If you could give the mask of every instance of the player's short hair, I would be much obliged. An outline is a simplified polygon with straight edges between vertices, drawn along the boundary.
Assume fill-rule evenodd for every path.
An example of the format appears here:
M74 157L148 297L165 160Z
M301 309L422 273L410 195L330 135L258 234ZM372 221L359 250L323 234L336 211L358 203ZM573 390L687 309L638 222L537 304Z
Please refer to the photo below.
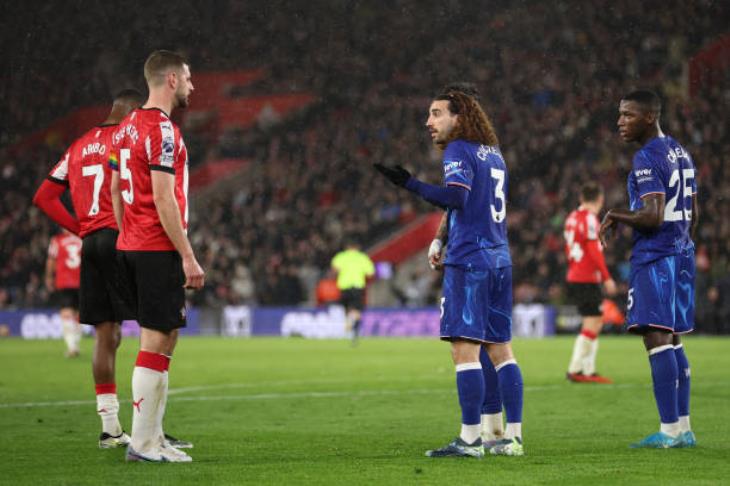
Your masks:
M149 85L156 85L160 83L168 72L172 69L181 70L185 64L188 64L187 60L183 55L176 52L165 50L158 50L151 53L144 64L144 77Z
M458 139L494 146L499 143L491 122L479 102L479 92L472 83L457 82L446 85L433 100L444 100L449 101L448 108L451 113L459 115L459 119L456 126L443 146L452 141Z
M584 183L581 187L580 194L580 200L583 202L594 202L598 200L603 193L603 189L600 184L592 181Z
M661 99L656 92L649 90L645 90L636 90L629 93L622 98L622 101L632 101L638 104L644 111L657 114L657 116L661 114L662 104Z
M137 102L141 104L144 100L144 95L139 91L135 89L131 88L127 88L120 91L115 94L113 98L113 102L130 102L134 103Z

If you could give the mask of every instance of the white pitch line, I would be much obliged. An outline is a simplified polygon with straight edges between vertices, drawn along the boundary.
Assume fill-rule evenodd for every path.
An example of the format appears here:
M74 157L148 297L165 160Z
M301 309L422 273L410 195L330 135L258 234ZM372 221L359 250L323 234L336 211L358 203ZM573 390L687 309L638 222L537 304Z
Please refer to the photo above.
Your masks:
M226 401L245 401L314 398L362 397L419 394L453 393L453 387L449 386L438 388L430 388L391 390L325 391L277 393L264 393L244 395L234 395L175 397L171 402ZM651 387L651 383L640 384L636 383L630 383L603 385L576 385L568 383L562 384L525 386L523 391L528 392L554 390L575 387L575 390L608 391L618 389L647 388ZM0 409L54 407L96 405L96 400L69 400L64 401L29 402L19 403L0 403ZM214 385L182 388L176 390L197 391L254 386L249 384L239 384ZM729 382L701 382L694 385L705 387L727 386ZM131 403L131 399L120 400L121 403ZM302 385L301 381L296 383Z

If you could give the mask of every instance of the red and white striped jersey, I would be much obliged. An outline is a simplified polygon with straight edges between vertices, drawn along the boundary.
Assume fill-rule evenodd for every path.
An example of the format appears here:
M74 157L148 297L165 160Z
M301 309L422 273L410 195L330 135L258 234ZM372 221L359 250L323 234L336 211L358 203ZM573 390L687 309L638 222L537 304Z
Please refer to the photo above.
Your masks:
M77 236L69 232L62 232L52 237L49 246L48 252L49 258L55 259L55 274L54 285L57 290L62 289L78 289L80 285L80 276L81 256L82 240Z
M117 229L117 225L114 217L110 193L110 186L111 174L108 164L109 153L111 149L111 138L118 125L101 125L88 131L72 144L60 160L49 173L48 180L68 185L75 213L79 221L80 230L79 234L82 238L87 235L103 228Z
M183 229L187 230L188 210L187 198L188 188L188 157L186 148L179 129L164 112L156 108L148 109L139 108L133 111L123 120L113 138L113 148L109 161L112 170L119 170L120 188L124 205L123 223L117 243L117 248L121 250L142 251L166 251L175 250L160 221L153 197L151 170L158 170L174 175L174 188L175 198L179 207Z
M606 266L602 248L598 236L600 224L595 214L585 209L579 208L570 213L565 223L564 234L566 244L565 248L568 264L567 281L578 283L598 283L610 279L610 275Z

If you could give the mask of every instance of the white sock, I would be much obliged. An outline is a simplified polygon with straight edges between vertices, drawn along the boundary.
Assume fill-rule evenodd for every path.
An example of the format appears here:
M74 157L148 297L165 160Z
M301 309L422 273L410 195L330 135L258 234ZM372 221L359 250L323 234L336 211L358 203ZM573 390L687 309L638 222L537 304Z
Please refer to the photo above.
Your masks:
M480 432L481 424L474 424L472 425L462 424L461 429L460 438L468 444L473 444L480 436Z
M680 432L684 432L691 431L690 421L690 417L688 416L680 416L679 418L679 422Z
M164 440L163 422L166 406L168 391L169 378L169 374L166 370L163 374L162 387L162 398L159 403L156 422L157 431L156 433L159 438L161 444L164 443L165 438Z
M159 445L157 423L160 403L163 399L164 372L158 371L136 365L133 372L132 383L133 405L133 412L131 446L136 452L144 452Z
M596 365L596 359L598 347L598 338L591 340L586 338L589 344L588 352L583 361L583 371L585 375L592 375L595 373Z
M522 437L521 427L522 423L507 423L505 432L504 437L508 439L511 439L516 437L521 439Z
M122 433L122 428L118 418L119 403L116 394L96 394L97 402L97 412L101 419L102 423L102 431L116 437Z
M670 424L660 423L660 431L672 437L677 437L680 433L680 422L675 422Z
M579 373L583 371L584 358L590 353L591 345L591 340L586 337L582 334L579 334L576 338L571 359L568 370L569 373Z
M482 440L485 441L498 440L503 438L504 434L503 415L501 411L495 414L481 414Z
M68 352L79 352L80 333L79 335L80 326L74 320L70 319L61 319L62 327L62 334L67 347Z

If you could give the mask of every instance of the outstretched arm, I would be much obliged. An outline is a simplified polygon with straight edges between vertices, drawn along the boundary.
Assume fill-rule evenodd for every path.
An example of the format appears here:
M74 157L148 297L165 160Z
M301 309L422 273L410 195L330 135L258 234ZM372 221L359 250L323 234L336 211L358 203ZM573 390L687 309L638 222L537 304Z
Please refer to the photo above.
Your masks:
M392 167L373 163L374 168L394 184L399 187L403 187L410 191L415 193L427 201L443 209L462 209L466 202L468 195L468 190L464 187L454 185L440 186L431 185L420 181L411 175L409 171L400 166L394 166Z

